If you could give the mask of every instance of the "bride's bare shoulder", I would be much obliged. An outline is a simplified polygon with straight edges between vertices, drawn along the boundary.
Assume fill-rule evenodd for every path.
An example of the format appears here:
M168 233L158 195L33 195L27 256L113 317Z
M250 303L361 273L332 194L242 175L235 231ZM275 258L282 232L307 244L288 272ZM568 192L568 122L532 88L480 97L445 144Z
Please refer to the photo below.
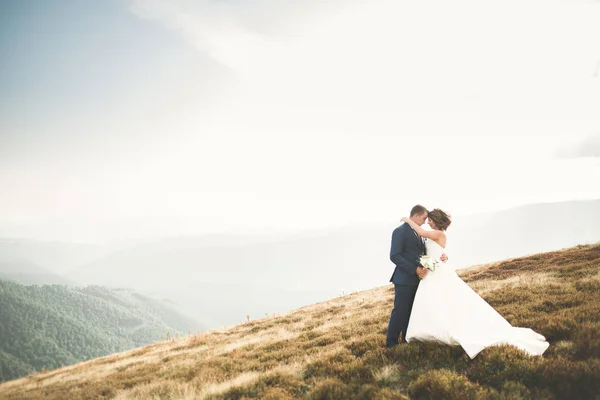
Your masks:
M443 248L445 248L447 239L446 234L444 231L440 230L435 230L438 232L438 236L435 240L435 242Z

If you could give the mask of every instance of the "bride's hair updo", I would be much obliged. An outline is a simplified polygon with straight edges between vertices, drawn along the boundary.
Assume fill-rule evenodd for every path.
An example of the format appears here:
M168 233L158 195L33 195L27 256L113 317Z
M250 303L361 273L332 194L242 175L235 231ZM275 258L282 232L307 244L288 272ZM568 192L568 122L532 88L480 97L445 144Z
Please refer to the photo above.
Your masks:
M444 231L450 226L451 222L451 216L439 208L435 208L428 213L428 218L432 220L435 224L438 229Z

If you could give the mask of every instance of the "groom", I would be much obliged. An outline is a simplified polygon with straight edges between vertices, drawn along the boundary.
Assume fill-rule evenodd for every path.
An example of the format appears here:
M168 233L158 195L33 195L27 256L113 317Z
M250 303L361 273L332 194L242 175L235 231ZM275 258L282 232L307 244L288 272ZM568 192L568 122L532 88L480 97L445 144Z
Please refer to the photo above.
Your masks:
M390 259L396 266L390 281L394 283L395 291L394 307L392 311L387 332L386 347L390 348L399 344L399 337L402 332L402 343L406 343L405 337L416 292L420 281L427 274L427 269L419 264L420 255L425 254L425 247L423 239L407 224L402 224L393 231L391 244ZM410 219L420 226L424 224L428 216L428 210L421 205L416 205L411 209ZM444 253L441 258L442 262L447 259Z

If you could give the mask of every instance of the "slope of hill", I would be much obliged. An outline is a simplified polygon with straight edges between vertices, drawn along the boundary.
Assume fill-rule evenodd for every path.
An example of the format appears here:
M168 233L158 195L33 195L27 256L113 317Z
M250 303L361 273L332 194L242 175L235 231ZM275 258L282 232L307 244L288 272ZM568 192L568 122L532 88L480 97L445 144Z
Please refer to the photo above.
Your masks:
M0 261L0 279L13 281L22 284L27 285L40 284L38 285L46 284L50 285L54 284L61 285L66 285L70 283L69 281L54 273L45 269L26 259L21 258L10 260Z
M488 348L471 361L461 348L431 343L413 343L392 349L385 349L385 333L393 299L392 286L387 286L353 294L298 309L281 316L269 317L224 329L164 342L0 384L0 399L83 398L146 399L150 398L207 399L402 399L475 398L508 399L598 399L600 388L600 243L508 260L459 272L464 279L515 326L530 327L546 336L551 345L543 357L530 357L515 348L507 346Z
M119 291L98 287L74 289L59 285L23 286L13 282L0 281L0 381L17 378L36 370L54 368L148 344L167 335L186 334L199 331L202 327L189 318L175 312L167 303L146 297L130 291Z

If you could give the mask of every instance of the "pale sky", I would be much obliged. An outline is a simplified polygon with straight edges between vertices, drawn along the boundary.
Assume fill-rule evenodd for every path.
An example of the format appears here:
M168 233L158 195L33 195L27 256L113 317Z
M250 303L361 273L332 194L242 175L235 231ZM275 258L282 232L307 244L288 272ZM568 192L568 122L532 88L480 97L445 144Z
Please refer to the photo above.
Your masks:
M479 0L475 1L165 1L161 0L109 1L35 1L3 0L0 7L0 237L18 236L39 239L94 241L131 237L202 233L308 229L399 220L415 203L444 208L454 215L466 215L537 202L600 198L600 4L596 1Z

